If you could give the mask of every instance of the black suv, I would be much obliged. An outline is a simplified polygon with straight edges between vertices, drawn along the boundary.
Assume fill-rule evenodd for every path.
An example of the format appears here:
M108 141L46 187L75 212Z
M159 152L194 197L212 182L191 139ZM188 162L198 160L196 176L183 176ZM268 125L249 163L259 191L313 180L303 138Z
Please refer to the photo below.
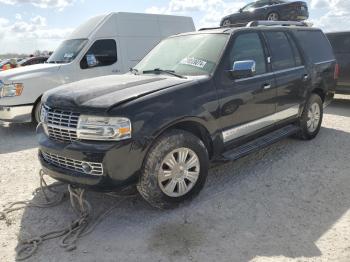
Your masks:
M336 93L343 94L350 94L350 32L335 32L333 33L328 33L327 36L333 48L337 61L339 65L339 75L338 84L336 89Z
M243 28L221 28L177 35L164 40L149 53L130 73L118 76L114 75L85 80L62 86L46 93L42 99L41 122L36 130L40 146L39 157L44 171L55 179L79 186L102 191L118 190L136 184L141 195L155 207L170 208L195 195L202 189L206 179L210 162L235 160L293 134L305 141L314 138L319 132L323 115L323 107L333 99L336 82L334 76L336 62L329 42L321 30L299 26L280 26L275 22L257 22Z

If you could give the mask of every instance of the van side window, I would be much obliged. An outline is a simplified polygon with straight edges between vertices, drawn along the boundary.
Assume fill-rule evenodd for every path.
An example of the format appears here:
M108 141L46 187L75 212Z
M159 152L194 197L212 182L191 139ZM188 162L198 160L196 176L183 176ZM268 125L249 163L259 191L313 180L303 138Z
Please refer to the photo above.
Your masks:
M104 66L108 66L114 64L117 60L117 48L115 40L111 39L106 39L102 40L98 40L92 45L83 58L80 63L81 68L84 69Z
M350 53L350 35L328 35L328 39L329 39L334 50L334 53L339 54L346 54Z
M293 51L288 39L285 33L283 32L265 32L265 35L269 44L270 48L271 55L272 67L274 71L282 70L295 67L295 63Z
M230 65L232 68L233 63L237 61L252 60L256 62L256 73L257 75L266 73L267 71L265 55L263 46L260 38L257 33L245 33L240 35L236 38L232 49L230 53L230 61L232 64Z

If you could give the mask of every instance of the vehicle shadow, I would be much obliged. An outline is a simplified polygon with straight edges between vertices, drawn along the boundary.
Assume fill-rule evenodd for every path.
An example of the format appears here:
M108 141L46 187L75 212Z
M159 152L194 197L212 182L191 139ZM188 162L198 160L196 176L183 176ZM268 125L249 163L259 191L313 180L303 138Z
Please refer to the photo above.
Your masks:
M35 131L36 127L33 123L19 124L6 124L0 121L0 155L10 153L16 152L37 147L37 142L35 138Z
M211 169L206 186L201 194L191 202L185 204L174 210L161 211L153 209L139 197L126 200L116 206L112 213L99 224L92 233L79 240L77 250L65 252L58 246L59 240L51 240L40 245L38 251L29 261L215 261L249 261L258 256L268 257L283 256L291 258L319 257L323 254L316 242L350 209L350 177L348 173L348 155L350 144L350 133L324 127L316 139L306 142L293 139L287 139L259 152L234 162L221 165ZM66 226L75 216L67 201L59 206L49 209L27 208L22 217L19 238L25 239L32 236ZM88 192L87 197L94 208L94 213L99 214L117 202L116 198L93 192Z
M336 98L329 107L326 108L325 113L328 114L337 115L339 116L350 117L350 99L340 98Z

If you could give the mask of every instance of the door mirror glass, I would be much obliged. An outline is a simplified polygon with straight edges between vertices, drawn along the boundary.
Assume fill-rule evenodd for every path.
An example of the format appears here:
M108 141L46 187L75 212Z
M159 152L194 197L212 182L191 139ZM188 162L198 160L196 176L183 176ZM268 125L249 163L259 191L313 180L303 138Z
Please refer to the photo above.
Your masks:
M234 62L232 69L230 72L232 77L235 79L246 78L254 76L256 72L256 62L252 60L247 60L243 61L238 61Z

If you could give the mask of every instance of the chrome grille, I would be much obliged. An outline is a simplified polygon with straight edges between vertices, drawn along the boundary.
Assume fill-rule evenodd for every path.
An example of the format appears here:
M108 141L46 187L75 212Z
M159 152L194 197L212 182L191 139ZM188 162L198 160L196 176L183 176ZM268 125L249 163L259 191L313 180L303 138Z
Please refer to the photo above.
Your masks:
M42 114L45 114L44 121L47 126L48 133L51 138L60 141L69 141L69 142L77 140L77 127L79 119L80 114L78 113L57 109L53 109L45 105L44 105Z
M103 174L103 167L101 163L88 162L80 161L60 156L44 152L41 152L43 159L48 163L54 166L78 172L84 174L95 176L102 176Z

